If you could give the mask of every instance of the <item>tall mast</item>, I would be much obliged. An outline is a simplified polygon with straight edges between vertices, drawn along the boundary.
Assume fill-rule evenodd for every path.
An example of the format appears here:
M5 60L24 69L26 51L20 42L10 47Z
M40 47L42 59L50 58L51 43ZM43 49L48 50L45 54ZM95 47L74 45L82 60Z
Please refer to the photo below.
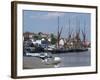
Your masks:
M59 15L58 17L58 36L59 34Z
M83 36L83 42L87 41L86 40L86 36L85 29L86 23L84 19L84 28L82 32Z
M78 42L80 39L80 35L79 37L80 33L80 22L77 17L76 22L77 20L76 25L77 25L76 32L76 38Z
M59 46L59 15L58 17L58 27L57 38L57 49Z
M70 21L70 16L68 21L69 23L69 30L68 35L68 39L72 38L71 37L70 26L71 28Z
M59 15L58 17L58 28L57 39L57 48L59 48L59 43L62 31L63 27L61 27L60 31L59 28Z

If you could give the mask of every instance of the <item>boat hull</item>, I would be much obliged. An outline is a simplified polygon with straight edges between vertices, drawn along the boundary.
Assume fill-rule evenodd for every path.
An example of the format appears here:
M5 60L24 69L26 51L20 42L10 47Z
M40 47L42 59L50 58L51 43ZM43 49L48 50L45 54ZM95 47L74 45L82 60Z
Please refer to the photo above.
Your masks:
M75 52L81 52L88 51L87 47L86 49L74 49L62 50L47 50L47 52L56 53L54 54L58 53L62 53Z
M36 51L29 52L31 53L35 53L48 52L56 54L59 53L63 53L76 52L81 52L88 51L88 48L83 48L85 49L70 49L64 50L66 49L61 49L49 50Z

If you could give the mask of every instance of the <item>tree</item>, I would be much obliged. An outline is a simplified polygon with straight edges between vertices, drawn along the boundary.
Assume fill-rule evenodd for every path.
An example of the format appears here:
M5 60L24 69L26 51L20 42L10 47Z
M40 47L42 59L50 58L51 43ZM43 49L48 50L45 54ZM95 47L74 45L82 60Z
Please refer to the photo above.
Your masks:
M39 34L34 35L33 39L34 38L36 40L41 40L42 39L41 34L41 32L37 33Z
M37 36L36 34L34 37L35 40L38 40L39 38L38 34Z
M53 36L55 35L51 33L51 44L56 44L57 40L55 36Z

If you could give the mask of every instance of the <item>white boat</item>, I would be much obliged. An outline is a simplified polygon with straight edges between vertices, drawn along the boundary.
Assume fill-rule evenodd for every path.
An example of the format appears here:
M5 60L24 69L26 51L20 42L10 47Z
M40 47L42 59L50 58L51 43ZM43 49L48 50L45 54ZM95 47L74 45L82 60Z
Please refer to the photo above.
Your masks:
M38 53L26 53L26 56L31 56L36 57L41 55Z
M48 58L44 60L44 63L47 65L54 65L56 68L58 64L61 63L61 58L59 57L55 57L53 58Z

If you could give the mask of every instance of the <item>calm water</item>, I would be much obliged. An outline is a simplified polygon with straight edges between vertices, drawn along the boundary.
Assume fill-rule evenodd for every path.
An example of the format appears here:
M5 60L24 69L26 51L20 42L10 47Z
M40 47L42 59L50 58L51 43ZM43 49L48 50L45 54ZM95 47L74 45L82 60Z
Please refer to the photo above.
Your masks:
M89 49L88 51L80 52L65 53L57 54L53 54L53 56L58 57L62 58L61 59L61 63L60 63L57 65L55 66L58 67L75 67L86 66L90 66L91 64L91 53ZM43 64L41 59L39 58L34 57L30 57L24 56L23 63L23 68L26 69L42 68L49 68L56 67L52 65L47 65Z
M58 54L54 54L54 56L62 58L61 59L61 64L60 62L59 67L69 67L82 66L90 66L91 64L91 57L90 50L84 52L80 52L76 53L78 52L70 53L66 53Z

